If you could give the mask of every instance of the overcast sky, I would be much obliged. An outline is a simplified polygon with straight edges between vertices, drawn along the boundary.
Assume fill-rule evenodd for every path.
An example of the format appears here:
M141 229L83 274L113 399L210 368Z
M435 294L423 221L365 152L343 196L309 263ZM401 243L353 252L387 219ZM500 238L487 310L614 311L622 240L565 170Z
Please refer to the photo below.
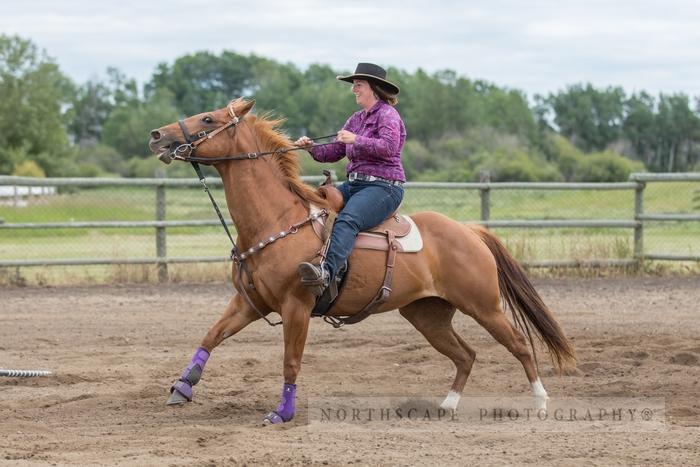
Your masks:
M80 83L92 77L104 78L106 67L113 66L142 83L148 80L158 62L169 62L185 54L203 50L218 53L225 49L244 54L254 53L303 68L312 63L326 63L339 70L353 70L358 61L368 61L413 72L419 67L430 72L449 68L470 79L482 79L504 86L521 89L528 94L555 92L569 84L590 82L599 87L621 85L628 91L679 92L700 97L700 9L698 0L520 1L516 0L464 1L442 0L330 0L251 1L141 0L100 1L58 0L3 0L0 18L0 32L30 39L57 61L63 71Z

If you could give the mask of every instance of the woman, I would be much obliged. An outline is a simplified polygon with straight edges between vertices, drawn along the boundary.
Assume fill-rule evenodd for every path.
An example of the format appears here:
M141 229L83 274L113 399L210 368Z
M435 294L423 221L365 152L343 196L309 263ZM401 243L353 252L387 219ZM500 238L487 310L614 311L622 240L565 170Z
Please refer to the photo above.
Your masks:
M393 107L398 101L399 88L386 79L386 72L382 67L368 63L358 63L354 74L347 76L338 76L337 79L352 83L352 91L361 110L353 114L338 133L334 144L317 146L306 136L299 138L294 144L308 150L314 159L320 162L335 162L347 156L350 162L347 167L348 181L338 186L343 196L345 205L335 222L326 259L319 266L306 262L299 264L299 273L303 284L309 286L316 296L322 295L325 289L347 265L347 261L359 232L377 226L397 209L403 199L405 176L401 161L401 153L406 137L405 126L397 110Z

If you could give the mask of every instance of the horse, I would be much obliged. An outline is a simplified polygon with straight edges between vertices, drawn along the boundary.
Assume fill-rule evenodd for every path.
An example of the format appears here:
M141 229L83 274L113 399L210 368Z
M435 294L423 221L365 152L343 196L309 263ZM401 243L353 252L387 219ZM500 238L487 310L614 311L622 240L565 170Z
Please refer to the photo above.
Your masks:
M296 385L316 297L300 283L296 266L317 256L323 244L310 226L310 207L328 209L327 199L301 180L297 149L281 130L283 120L253 113L254 99L237 98L225 107L195 115L151 131L149 145L152 152L166 164L175 159L214 166L222 180L229 213L237 232L233 253L232 282L236 290L218 321L211 326L189 364L172 387L168 404L181 404L192 400L194 385L198 383L211 352L226 339L237 334L252 322L262 318L272 324L267 316L275 311L281 318L284 345L282 397L277 409L264 416L263 425L289 422L295 414ZM478 322L522 364L538 409L546 408L548 395L539 377L533 336L548 349L554 367L560 371L576 363L575 349L519 264L495 235L482 226L462 224L436 212L422 212L411 215L423 238L423 249L413 253L400 253L396 256L393 290L387 301L376 309L375 313L397 310L439 352L451 360L456 368L454 380L440 408L456 410L477 354L453 328L452 321L457 310ZM350 268L342 292L328 313L332 317L352 317L369 301L384 277L386 252L355 248L349 259ZM513 322L508 319L503 306L510 308Z

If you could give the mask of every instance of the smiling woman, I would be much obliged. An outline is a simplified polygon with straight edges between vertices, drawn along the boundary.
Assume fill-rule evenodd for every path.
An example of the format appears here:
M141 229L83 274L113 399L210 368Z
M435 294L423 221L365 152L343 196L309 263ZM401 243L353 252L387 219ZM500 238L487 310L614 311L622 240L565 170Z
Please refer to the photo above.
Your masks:
M344 205L334 224L325 260L318 266L309 262L303 262L298 266L302 284L307 285L315 296L322 296L329 289L329 303L333 302L337 296L337 285L347 268L347 261L359 232L376 226L398 209L404 196L403 184L406 180L401 158L401 152L406 139L406 131L404 123L394 106L398 101L399 87L386 79L386 71L380 66L369 63L358 63L354 74L336 78L351 83L356 102L362 109L351 116L337 135L336 144L316 147L307 136L295 141L298 146L307 148L314 159L320 162L335 162L347 156L351 163L347 167L348 181L339 186Z

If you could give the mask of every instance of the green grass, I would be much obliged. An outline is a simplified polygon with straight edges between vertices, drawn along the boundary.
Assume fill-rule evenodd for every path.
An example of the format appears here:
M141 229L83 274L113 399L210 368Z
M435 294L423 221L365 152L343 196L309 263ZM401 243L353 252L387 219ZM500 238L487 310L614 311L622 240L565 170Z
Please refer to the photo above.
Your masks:
M130 228L126 229L0 229L0 259L128 258L152 257L156 256L154 228ZM7 223L33 223L79 221L146 221L155 219L155 189L143 187L109 187L105 188L76 189L54 196L34 197L22 208L0 203L0 218ZM634 190L595 191L587 190L491 190L491 220L548 219L609 219L632 220L634 215ZM505 242L519 260L529 261L542 260L631 258L633 249L633 229L521 229L499 228L494 230ZM480 217L480 200L478 190L418 189L408 188L401 211L408 213L429 210L441 212L459 221L478 221ZM700 222L650 222L645 225L644 238L645 254L700 254ZM221 227L168 228L167 247L169 256L227 256L231 245ZM646 213L700 213L693 205L694 191L700 189L700 184L687 182L648 182L643 205ZM217 219L205 194L198 188L167 188L167 220ZM111 267L94 267L96 277L128 275ZM224 212L226 208L222 189L214 193ZM152 273L139 266L135 274L151 277Z

